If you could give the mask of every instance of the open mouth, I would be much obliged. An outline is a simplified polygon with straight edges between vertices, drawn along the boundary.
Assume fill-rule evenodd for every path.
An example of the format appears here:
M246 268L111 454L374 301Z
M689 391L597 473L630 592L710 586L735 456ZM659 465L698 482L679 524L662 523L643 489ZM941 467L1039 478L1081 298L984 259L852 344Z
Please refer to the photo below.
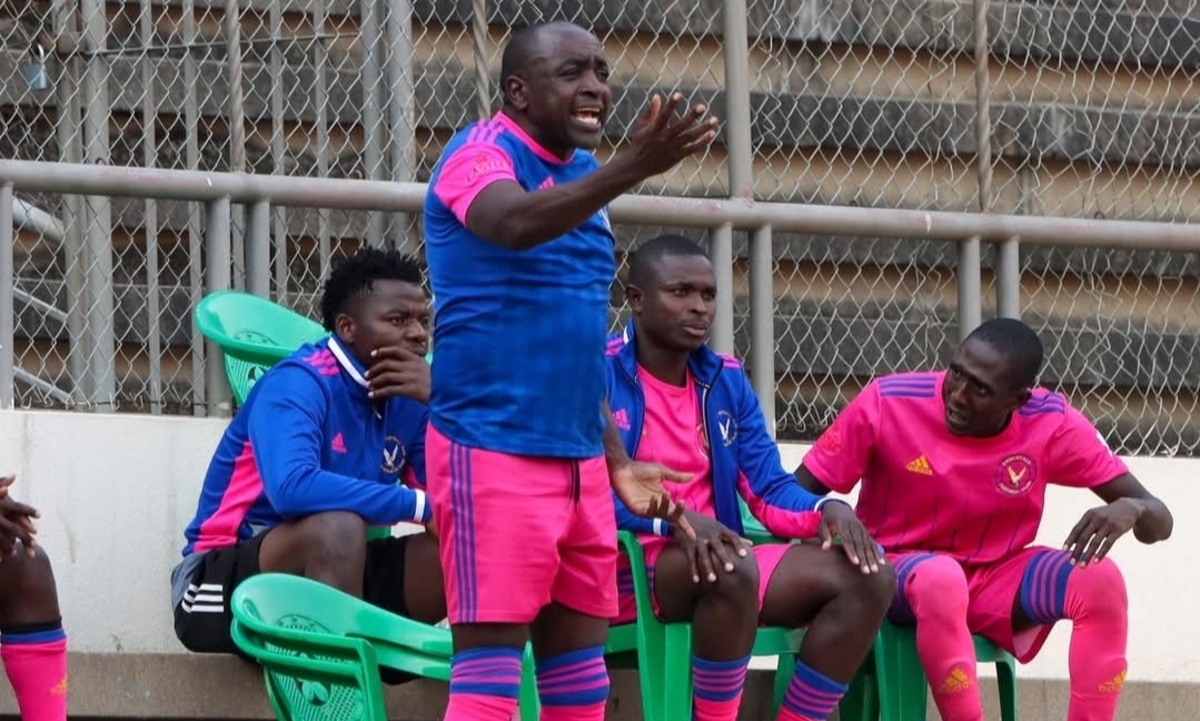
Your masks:
M581 108L572 111L571 115L572 119L582 126L592 131L598 131L602 126L603 119L601 109L597 108Z
M968 420L965 415L957 411L951 409L947 409L946 414L946 418L951 427L962 428L966 427Z

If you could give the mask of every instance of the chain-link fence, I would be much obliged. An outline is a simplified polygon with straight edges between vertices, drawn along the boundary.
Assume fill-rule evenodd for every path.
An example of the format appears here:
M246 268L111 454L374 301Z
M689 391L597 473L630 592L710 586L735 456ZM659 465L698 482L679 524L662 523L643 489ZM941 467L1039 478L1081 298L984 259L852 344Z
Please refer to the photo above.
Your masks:
M538 0L145 0L139 2L0 0L0 157L324 177L424 181L453 131L498 107L500 56L510 28L556 18L595 28L611 61L616 110L600 158L610 156L652 93L679 90L725 117L733 93L749 93L752 158L731 158L730 125L708 153L637 189L640 193L718 197L730 194L730 164L746 163L757 201L1178 221L1195 217L1200 4L1195 0L1069 5L993 0L983 6L988 35L977 43L979 1L753 0L748 4L750 87L728 84L722 0L670 0L652 4L607 0L571 5ZM190 311L203 292L205 210L187 202L21 195L16 221L18 401L25 406L70 405L170 412L203 410L203 343L192 330ZM1023 313L1040 326L1051 351L1046 379L1088 410L1125 452L1191 452L1200 445L1191 417L1200 383L1194 360L1196 266L1190 254L1023 249L1019 276ZM943 242L774 234L777 428L781 439L811 439L872 375L941 364L958 337L954 246ZM420 249L420 218L392 214L274 208L271 212L271 295L307 313L332 262L367 241ZM734 350L749 348L747 243L734 234ZM244 288L243 212L233 215L233 285ZM620 226L619 254L664 228ZM991 314L994 253L984 252L984 316ZM116 348L114 364L92 362L108 347Z

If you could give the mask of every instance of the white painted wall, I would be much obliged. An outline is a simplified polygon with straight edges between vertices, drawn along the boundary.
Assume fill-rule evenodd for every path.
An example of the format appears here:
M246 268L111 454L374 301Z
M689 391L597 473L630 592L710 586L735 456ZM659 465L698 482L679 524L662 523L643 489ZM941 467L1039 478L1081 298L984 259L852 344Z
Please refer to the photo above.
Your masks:
M182 530L193 514L202 474L226 422L210 419L48 412L0 411L0 444L11 449L0 470L19 474L12 494L42 512L39 538L54 561L64 616L74 652L185 652L173 636L169 603L169 574L183 543ZM1187 549L1200 548L1200 531L1190 520L1190 508L1200 506L1200 461L1135 457L1129 461L1134 472L1171 507L1177 519L1173 539L1157 546L1142 546L1130 537L1121 541L1112 554L1127 575L1131 603L1130 680L1200 682L1200 617L1193 601L1200 593L1200 567ZM1081 514L1099 501L1086 491L1051 488L1040 542L1059 545ZM1068 628L1060 624L1038 659L1022 670L1022 677L1065 678ZM782 448L786 467L795 467L807 447L789 443Z

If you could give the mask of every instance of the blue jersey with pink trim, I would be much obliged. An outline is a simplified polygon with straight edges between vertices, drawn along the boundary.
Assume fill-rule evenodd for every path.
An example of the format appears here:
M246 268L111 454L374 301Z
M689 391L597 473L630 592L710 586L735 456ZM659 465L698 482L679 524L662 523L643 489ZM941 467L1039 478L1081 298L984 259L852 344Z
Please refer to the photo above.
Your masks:
M424 438L429 409L421 403L407 398L394 398L380 404L367 396L362 366L332 337L301 348L260 378L224 433L209 466L201 492L196 516L186 529L183 555L231 546L286 521L326 511L347 511L359 514L371 525L390 525L402 521L425 522L430 514L424 491Z
M424 210L426 254L434 300L436 361L432 373L431 421L446 437L465 446L520 455L566 458L590 458L603 453L604 350L608 323L609 289L616 271L613 240L606 211L601 211L567 234L528 250L514 251L481 239L466 228L466 214L477 194L494 181L515 181L529 192L574 181L598 169L594 155L578 150L564 162L543 149L503 113L462 130L449 143L431 178Z

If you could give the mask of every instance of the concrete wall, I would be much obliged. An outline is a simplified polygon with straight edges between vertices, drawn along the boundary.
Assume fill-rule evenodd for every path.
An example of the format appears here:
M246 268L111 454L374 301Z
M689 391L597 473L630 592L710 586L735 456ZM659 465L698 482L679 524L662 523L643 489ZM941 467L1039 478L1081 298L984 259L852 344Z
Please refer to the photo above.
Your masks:
M171 717L204 714L219 718L259 718L268 712L261 696L257 674L236 661L188 656L172 635L168 575L182 544L181 530L193 513L202 474L225 423L219 420L126 415L104 416L75 413L9 411L0 413L0 444L12 450L0 470L18 473L13 495L41 510L40 539L54 561L73 657L72 714ZM1173 539L1151 548L1126 537L1112 552L1126 574L1130 590L1129 699L1123 719L1148 718L1153 709L1172 712L1155 718L1200 718L1200 653L1194 649L1200 626L1194 600L1200 592L1200 572L1190 551L1200 544L1200 531L1190 520L1190 510L1200 504L1200 488L1195 482L1200 461L1154 458L1132 458L1133 471L1173 508L1177 521ZM1060 718L1065 697L1067 627L1058 628L1038 659L1019 670L1027 719ZM1057 546L1083 511L1097 502L1086 492L1051 489L1040 541ZM432 684L400 688L393 697L406 718L435 718L444 693ZM614 715L627 719L636 695L633 679L619 675L614 696ZM806 446L784 445L785 464L791 468L802 457ZM0 683L0 715L13 709L6 685Z

